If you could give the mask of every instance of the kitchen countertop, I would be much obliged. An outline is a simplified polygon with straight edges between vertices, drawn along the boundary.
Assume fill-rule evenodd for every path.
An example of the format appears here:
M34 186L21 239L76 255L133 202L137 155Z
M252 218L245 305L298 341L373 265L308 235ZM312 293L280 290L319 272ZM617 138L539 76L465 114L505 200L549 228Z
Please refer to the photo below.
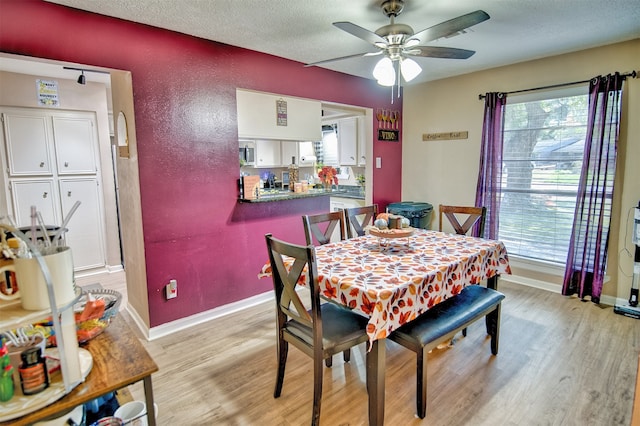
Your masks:
M307 192L301 193L296 193L291 191L278 189L263 189L260 194L260 197L256 199L249 199L239 198L238 202L245 203L258 203L289 200L294 199L299 199L312 197L325 196L359 199L364 199L364 195L360 191L358 187L353 187L346 186L341 188L342 187L335 188L330 191L323 189L311 189ZM356 188L356 190L351 189Z

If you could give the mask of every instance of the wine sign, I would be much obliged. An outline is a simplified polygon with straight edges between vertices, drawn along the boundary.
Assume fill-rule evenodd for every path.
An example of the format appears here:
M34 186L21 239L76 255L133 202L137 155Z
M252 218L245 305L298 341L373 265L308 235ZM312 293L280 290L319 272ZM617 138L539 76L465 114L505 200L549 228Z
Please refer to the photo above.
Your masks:
M378 140L381 141L394 142L398 142L399 140L399 130L392 130L378 129Z

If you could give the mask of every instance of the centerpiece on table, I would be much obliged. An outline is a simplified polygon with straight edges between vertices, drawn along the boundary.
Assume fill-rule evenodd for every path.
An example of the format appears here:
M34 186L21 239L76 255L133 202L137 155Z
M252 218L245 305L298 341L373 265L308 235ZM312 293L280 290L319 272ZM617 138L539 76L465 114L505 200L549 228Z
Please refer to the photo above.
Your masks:
M330 166L323 166L318 173L318 177L323 184L325 190L331 191L331 184L338 185L338 176L337 178L338 172L334 167Z

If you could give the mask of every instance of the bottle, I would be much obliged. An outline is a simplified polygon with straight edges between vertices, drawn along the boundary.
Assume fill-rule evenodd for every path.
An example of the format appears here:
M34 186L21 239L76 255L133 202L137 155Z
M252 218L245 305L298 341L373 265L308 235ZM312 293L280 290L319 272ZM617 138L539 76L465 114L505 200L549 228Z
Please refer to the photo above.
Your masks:
M38 393L49 387L49 378L45 360L42 355L41 348L39 347L31 347L21 353L21 358L22 362L18 371L19 371L22 389L24 395L30 395Z
M13 397L14 393L13 370L10 360L5 340L1 337L0 340L0 402L7 402Z
M292 156L292 162L289 166L288 168L289 172L289 187L291 191L295 191L295 183L300 181L299 180L299 169L295 161L295 156Z

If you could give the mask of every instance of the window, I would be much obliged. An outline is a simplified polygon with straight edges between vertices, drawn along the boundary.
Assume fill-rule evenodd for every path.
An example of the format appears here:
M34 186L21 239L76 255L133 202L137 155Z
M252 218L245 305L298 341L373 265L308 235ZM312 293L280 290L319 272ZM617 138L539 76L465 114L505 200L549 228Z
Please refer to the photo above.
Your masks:
M588 102L587 90L583 87L578 89L582 94L568 93L564 91L544 94L545 99L528 99L523 96L508 99L505 114L503 141L504 145L503 155L502 196L499 215L499 239L503 241L509 253L521 257L562 264L566 262L571 233L583 156L587 122Z

